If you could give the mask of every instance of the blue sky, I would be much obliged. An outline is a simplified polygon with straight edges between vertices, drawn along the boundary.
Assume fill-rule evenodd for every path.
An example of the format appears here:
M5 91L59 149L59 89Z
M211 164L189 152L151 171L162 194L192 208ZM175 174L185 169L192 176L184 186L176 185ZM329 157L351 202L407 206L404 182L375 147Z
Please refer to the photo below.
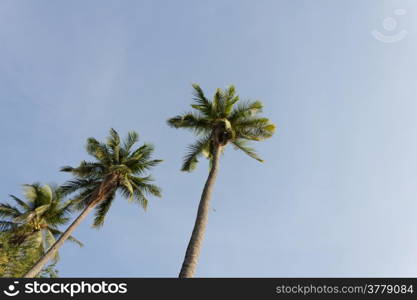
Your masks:
M198 82L210 96L215 88L235 84L242 99L261 99L265 105L265 114L279 126L273 139L255 145L267 163L261 164L229 148L222 158L220 172L213 197L209 223L197 275L207 277L376 276L417 276L417 117L417 87L415 80L417 65L417 3L412 0L353 0L209 1L5 1L0 1L0 154L4 161L0 191L3 202L10 193L21 195L21 183L61 183L71 178L57 170L64 165L75 165L87 156L84 149L86 137L104 138L111 126L124 135L129 129L139 131L142 140L156 144L156 157L166 160L153 173L163 191L163 199L152 199L147 213L118 197L101 230L91 229L91 217L73 234L87 244L83 249L67 243L61 251L60 276L137 277L177 276L191 232L201 191L208 172L207 162L202 162L193 174L179 172L186 145L194 139L189 132L174 130L166 126L165 119L187 110L191 100L191 83ZM407 37L396 43L382 43L370 34L375 28L388 36L407 29ZM384 31L383 19L392 16L398 21L398 28L391 32ZM392 15L399 7L408 12L401 16Z

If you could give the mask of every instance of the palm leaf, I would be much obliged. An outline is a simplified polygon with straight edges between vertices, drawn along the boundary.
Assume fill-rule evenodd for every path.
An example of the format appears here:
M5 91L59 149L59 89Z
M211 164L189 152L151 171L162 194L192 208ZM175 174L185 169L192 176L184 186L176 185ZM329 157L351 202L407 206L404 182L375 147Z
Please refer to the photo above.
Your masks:
M48 229L56 238L62 235L63 233L63 232L59 230L54 228L48 227ZM81 247L85 246L84 245L83 243L74 237L72 236L71 235L68 239L68 241L70 241L80 246Z
M168 125L175 128L185 128L195 132L197 135L201 134L206 133L211 130L211 126L207 119L200 115L195 113L190 112L185 114L176 116L172 118L167 121Z
M32 208L29 205L22 200L17 197L13 195L9 195L22 209L26 210L30 210Z
M250 102L252 101L248 101L243 103L237 105L237 106L232 112L229 118L230 122L233 123L239 119L244 118L250 117L262 112L263 107L262 102L258 101Z
M104 221L107 214L115 197L115 192L113 192L107 196L106 199L99 203L96 208L95 212L95 216L93 224L93 227L99 228L100 227L104 224Z
M187 147L188 153L185 155L183 164L182 169L182 171L190 172L194 170L196 168L198 161L198 157L202 155L204 150L206 150L210 145L211 138L208 134L206 137L198 139L195 143L190 145Z
M125 139L123 147L126 152L129 152L132 146L137 142L138 142L139 138L139 137L138 133L134 131L130 131L130 133L129 131L126 139Z
M192 86L194 90L193 91L193 99L195 104L193 104L190 106L202 113L205 117L209 117L213 115L212 105L210 101L206 98L203 91L199 85L197 84L193 84Z
M20 216L22 213L19 209L7 203L0 203L0 217L13 218Z
M232 142L234 146L234 148L242 151L245 153L249 156L259 161L260 162L264 162L257 154L255 150L255 149L252 148L246 145L248 144L243 140L239 139Z
M3 232L7 231L11 231L17 228L18 224L14 223L16 222L5 221L1 220L3 221L0 221L0 231Z

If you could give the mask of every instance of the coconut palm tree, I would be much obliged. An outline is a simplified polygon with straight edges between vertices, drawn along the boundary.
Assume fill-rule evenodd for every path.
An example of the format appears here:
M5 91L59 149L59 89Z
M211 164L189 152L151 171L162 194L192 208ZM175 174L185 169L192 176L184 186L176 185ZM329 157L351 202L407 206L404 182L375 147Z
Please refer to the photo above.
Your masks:
M0 233L5 243L0 244L1 250L12 249L20 251L15 251L15 255L23 261L30 259L34 262L48 250L55 242L57 237L62 234L58 227L66 224L69 220L70 207L71 203L70 201L63 202L63 193L58 189L48 185L30 184L32 185L24 185L24 191L26 202L13 195L9 195L16 204L15 206L8 203L0 203ZM68 240L76 243L82 247L82 243L70 235ZM58 253L56 251L54 261L58 261ZM28 271L27 267L23 272ZM12 259L11 265L14 264ZM16 269L13 265L11 268Z
M75 178L60 187L65 195L76 193L72 200L75 206L83 211L80 214L50 249L32 268L24 277L33 277L52 258L54 254L75 229L90 212L95 208L95 217L93 226L98 228L103 225L105 217L116 196L117 191L131 202L136 202L146 210L149 195L161 197L160 188L153 184L151 176L145 174L153 167L159 164L162 160L150 159L154 149L152 145L146 143L134 150L131 149L138 140L137 132L129 132L126 139L122 142L117 132L112 128L106 143L102 143L93 138L88 138L86 150L95 160L91 162L83 161L75 168L69 166L63 167L60 171L70 172Z
M260 141L271 137L276 129L269 119L258 116L264 106L258 101L249 101L238 104L239 98L235 91L235 87L231 86L224 90L217 89L212 100L207 99L199 85L193 83L194 93L193 102L191 106L194 110L184 114L175 116L167 121L171 127L188 129L196 134L198 138L196 142L188 147L188 152L185 156L182 171L192 171L196 166L200 156L204 156L210 160L210 171L202 193L194 226L179 276L181 278L193 277L197 264L208 219L209 203L219 167L219 158L224 149L228 144L232 144L234 148L242 151L251 157L261 162L263 161L257 154L255 150L248 145L248 141Z

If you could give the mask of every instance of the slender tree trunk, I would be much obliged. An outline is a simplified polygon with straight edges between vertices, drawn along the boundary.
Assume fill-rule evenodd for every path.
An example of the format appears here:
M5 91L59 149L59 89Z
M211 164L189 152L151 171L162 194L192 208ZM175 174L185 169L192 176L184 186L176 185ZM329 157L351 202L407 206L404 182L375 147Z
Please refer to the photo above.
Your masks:
M214 150L212 165L204 187L199 205L196 219L194 227L186 252L185 256L179 276L179 278L193 278L197 265L203 241L209 213L211 195L217 175L219 164L219 159L221 150L221 146L217 145Z
M64 243L71 235L78 226L85 218L95 207L100 202L105 199L106 195L115 187L116 181L116 175L110 175L104 180L96 191L90 202L87 206L58 239L48 250L22 278L32 278L41 272L42 268L47 264L49 260L53 258L55 254Z

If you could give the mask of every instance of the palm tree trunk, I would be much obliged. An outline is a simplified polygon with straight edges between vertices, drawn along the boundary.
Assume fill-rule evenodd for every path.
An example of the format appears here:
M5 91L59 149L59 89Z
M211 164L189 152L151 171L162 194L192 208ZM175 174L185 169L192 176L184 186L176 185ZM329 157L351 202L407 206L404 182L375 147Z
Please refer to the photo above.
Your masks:
M73 232L78 226L85 218L95 207L99 203L105 199L106 195L114 188L117 180L115 175L110 175L103 181L96 191L90 202L87 206L81 213L65 231L59 238L48 250L36 263L22 278L32 278L36 276L40 273L42 269L48 262L51 259L55 256L55 254L64 243L72 234Z
M196 219L194 227L186 252L185 256L179 276L179 278L189 278L193 277L196 269L203 241L208 218L211 196L217 176L221 146L216 144L213 155L212 165L202 193L201 199L199 205Z

